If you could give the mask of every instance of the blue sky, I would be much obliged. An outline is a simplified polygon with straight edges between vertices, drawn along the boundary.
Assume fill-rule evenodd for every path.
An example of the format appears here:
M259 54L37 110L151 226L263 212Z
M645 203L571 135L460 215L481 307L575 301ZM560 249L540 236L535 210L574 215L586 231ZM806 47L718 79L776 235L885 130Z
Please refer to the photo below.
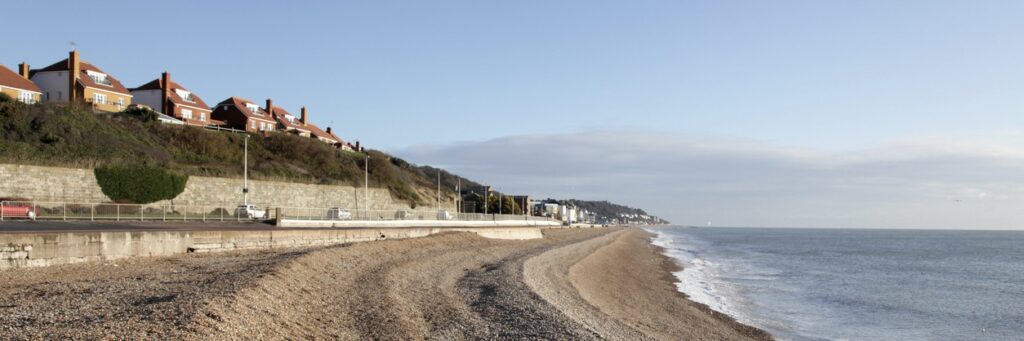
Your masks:
M765 209L747 202L764 183L698 194L681 181L668 189L679 195L712 195L721 200L699 213L678 214L676 207L693 203L650 199L642 191L610 191L600 185L620 181L623 174L605 174L603 179L573 188L531 186L518 174L480 167L499 162L486 157L466 158L467 149L510 139L596 145L589 137L617 137L633 153L642 154L650 134L680 143L676 151L695 143L749 146L751 151L779 150L826 159L889 148L918 151L923 143L938 154L985 139L983 151L1017 147L1024 120L1024 46L1018 42L1024 34L1024 1L578 1L517 1L513 2L441 1L169 3L109 2L101 6L80 1L26 3L21 16L8 16L2 26L28 28L6 39L0 61L12 69L23 60L39 68L64 58L72 40L87 59L133 87L155 78L164 70L212 104L232 95L260 101L269 97L293 112L305 104L315 123L333 127L345 138L397 153L415 162L445 166L483 182L508 182L508 191L529 191L541 195L601 198L642 206L685 223L703 222L707 216L735 225L910 225L901 219L880 219L868 207L839 222L823 214L800 218L748 213ZM834 202L851 207L867 203L849 191L837 191ZM1001 167L1017 161L1014 154L986 153ZM1009 215L988 225L1013 227L1024 222ZM608 164L619 162L598 150L586 152ZM554 175L562 169L556 164L534 164ZM516 161L527 164L542 157L528 153ZM803 194L793 205L826 195ZM767 154L740 153L763 161ZM908 188L892 194L917 194Z

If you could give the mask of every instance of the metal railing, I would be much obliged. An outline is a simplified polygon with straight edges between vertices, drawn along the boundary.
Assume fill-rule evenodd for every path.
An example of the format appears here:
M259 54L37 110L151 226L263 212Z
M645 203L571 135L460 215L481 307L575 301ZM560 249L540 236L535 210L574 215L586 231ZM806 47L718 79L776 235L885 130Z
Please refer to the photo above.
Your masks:
M351 209L340 207L270 207L270 205L257 205L259 216L254 217L249 212L234 205L222 204L216 205L127 204L23 201L0 201L0 221L19 219L79 221L211 221L216 222L258 220L274 220L280 218L303 220L399 221L410 220L493 221L559 221L551 218L525 215L462 213L430 209L407 209L373 210Z
M0 221L14 219L51 220L106 221L239 221L252 220L255 218L237 211L235 207L227 205L173 205L139 204L94 203L45 202L27 201L2 201L0 205ZM273 210L262 208L265 212L264 219L275 219Z

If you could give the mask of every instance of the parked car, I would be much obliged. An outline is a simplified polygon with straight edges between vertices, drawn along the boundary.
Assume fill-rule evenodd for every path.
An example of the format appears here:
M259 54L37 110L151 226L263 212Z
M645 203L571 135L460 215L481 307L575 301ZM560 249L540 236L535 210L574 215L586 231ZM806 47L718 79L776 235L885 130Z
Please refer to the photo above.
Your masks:
M13 202L8 202L0 198L0 201L4 201L2 207L2 215L5 219L10 218L21 218L35 220L38 214L37 209L30 205L25 203Z
M352 215L347 209L339 208L330 208L327 212L328 219L333 220L347 220L351 219Z
M454 218L451 213L445 210L441 210L437 212L437 219L440 220L451 220Z
M249 204L243 204L236 207L235 216L239 218L263 220L267 218L267 211L262 209L257 208L255 205Z

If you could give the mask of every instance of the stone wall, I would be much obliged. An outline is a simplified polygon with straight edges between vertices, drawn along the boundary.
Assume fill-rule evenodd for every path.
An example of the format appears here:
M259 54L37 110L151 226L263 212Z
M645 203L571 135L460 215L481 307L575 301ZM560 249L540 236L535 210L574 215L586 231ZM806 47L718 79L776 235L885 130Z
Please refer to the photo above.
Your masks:
M91 169L78 169L21 165L0 164L0 197L21 197L36 201L92 203L111 202L102 192ZM259 181L249 180L249 202L264 207L340 207L352 209L362 209L364 205L364 188L350 186L322 185L269 181ZM156 204L193 205L222 205L230 208L242 202L242 179L220 178L190 176L184 192L174 199ZM409 204L394 200L386 188L369 188L369 209L382 210L409 209ZM450 201L441 206L453 212L454 206Z

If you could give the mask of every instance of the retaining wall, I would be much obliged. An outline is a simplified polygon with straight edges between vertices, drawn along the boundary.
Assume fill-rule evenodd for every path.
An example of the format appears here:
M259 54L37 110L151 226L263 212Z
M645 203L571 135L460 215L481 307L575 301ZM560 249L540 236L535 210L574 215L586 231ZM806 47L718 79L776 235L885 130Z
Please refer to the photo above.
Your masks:
M0 197L21 197L36 201L93 203L110 202L98 185L92 169L81 169L22 165L0 164ZM363 209L365 193L362 187L331 185L320 185L271 181L249 180L249 202L262 207L342 207L352 209L358 208ZM190 176L183 192L173 200L155 203L159 205L169 204L182 205L224 205L230 209L242 201L242 179ZM383 188L369 188L369 210L380 210L411 209L408 204L394 200L388 190ZM450 201L442 204L444 209L454 212L454 206Z

